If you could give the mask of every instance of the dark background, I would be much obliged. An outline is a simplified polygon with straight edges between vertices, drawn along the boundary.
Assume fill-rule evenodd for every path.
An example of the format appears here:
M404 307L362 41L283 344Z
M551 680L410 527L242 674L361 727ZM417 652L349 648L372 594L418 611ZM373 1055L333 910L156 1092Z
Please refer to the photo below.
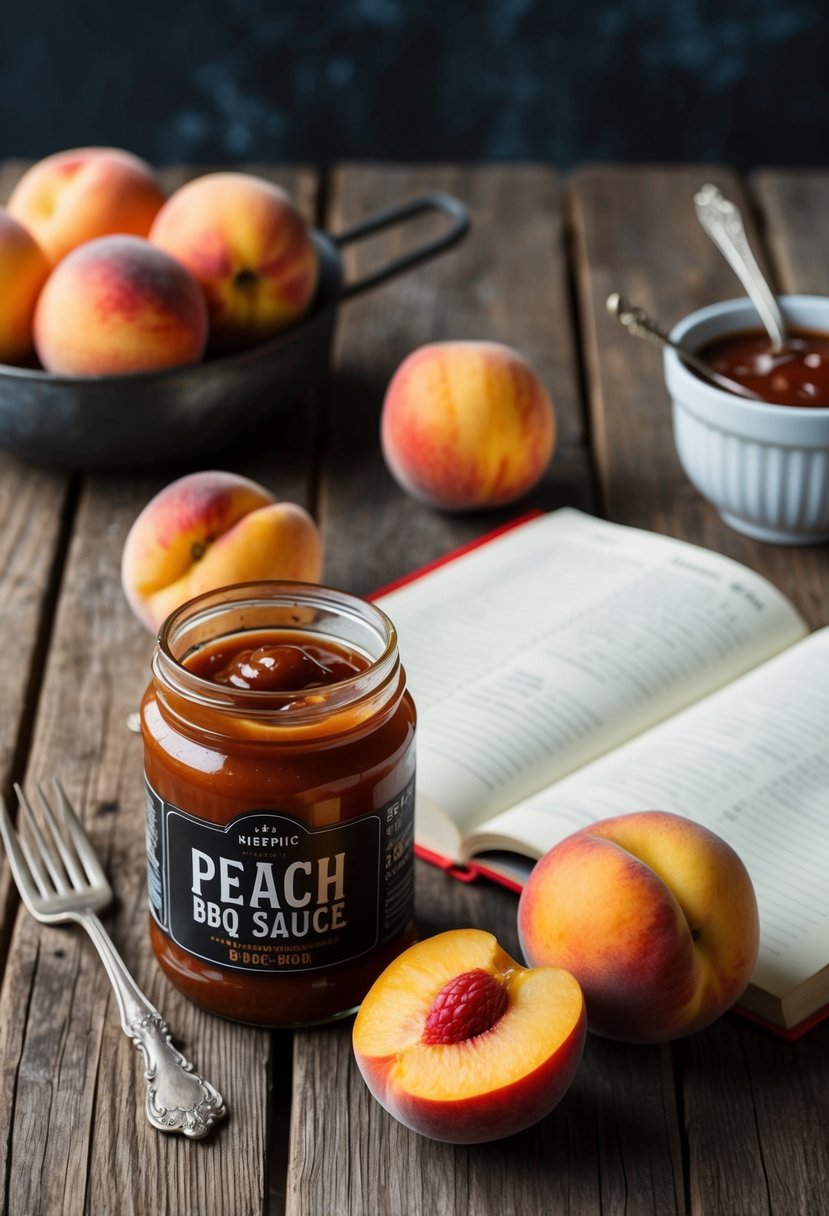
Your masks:
M739 165L825 163L829 144L827 0L570 0L548 4L540 0L297 0L138 0L125 6L109 0L4 0L0 54L0 156L37 157L86 142L124 146L157 163L248 160L329 162L343 157L390 159L537 159L564 165L596 159L723 160Z

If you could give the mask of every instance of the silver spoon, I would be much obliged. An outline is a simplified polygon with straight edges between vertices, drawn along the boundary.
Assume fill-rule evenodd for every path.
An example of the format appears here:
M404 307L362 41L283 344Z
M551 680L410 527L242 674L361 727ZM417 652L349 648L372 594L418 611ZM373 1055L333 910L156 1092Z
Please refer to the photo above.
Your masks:
M667 346L674 350L684 362L706 380L720 388L733 394L752 400L761 401L762 399L758 394L740 383L718 372L693 352L688 350L670 338L668 334L643 308L634 306L617 292L608 297L606 304L609 313L617 318L629 333L659 346Z
M707 182L694 196L697 217L705 230L723 254L739 279L758 312L772 342L772 353L780 353L789 343L788 330L776 298L758 265L748 242L740 212L736 205L725 198L717 187Z

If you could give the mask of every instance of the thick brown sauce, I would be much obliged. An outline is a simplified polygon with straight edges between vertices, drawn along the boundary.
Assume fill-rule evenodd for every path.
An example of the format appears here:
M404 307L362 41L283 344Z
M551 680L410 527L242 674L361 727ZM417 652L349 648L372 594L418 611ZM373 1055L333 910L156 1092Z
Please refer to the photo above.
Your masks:
M778 405L804 407L829 407L829 334L803 330L792 330L786 349L779 353L772 353L770 338L764 330L750 330L730 334L707 343L697 353L714 369L752 390L765 402Z
M329 641L321 642L307 635L268 631L247 633L208 644L186 657L184 665L201 678L243 690L278 692L305 691L348 679L366 669L367 661L360 654Z

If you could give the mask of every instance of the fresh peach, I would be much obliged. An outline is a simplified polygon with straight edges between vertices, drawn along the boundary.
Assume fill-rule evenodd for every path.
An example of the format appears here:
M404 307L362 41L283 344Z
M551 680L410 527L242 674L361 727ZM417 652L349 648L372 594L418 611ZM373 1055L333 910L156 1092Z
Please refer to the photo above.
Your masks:
M211 350L226 351L258 344L303 315L311 303L318 277L318 260L308 226L287 195L275 185L254 176L237 173L213 173L194 179L175 192L158 214L150 232L150 240L182 261L201 283L209 308Z
M150 166L138 157L116 148L88 147L61 152L39 161L26 172L13 190L8 203L8 212L33 234L53 265L75 247L89 240L114 233L146 236L165 199Z
M33 347L33 317L38 296L50 272L51 266L36 241L26 229L0 208L0 362L13 364L24 360L31 354Z
M39 298L34 319L35 347L46 370L71 375L119 374L197 362L204 353L207 335L207 315L200 288L188 271L173 258L140 237L112 236L89 242L68 254L51 274Z
M381 447L391 474L406 491L431 505L454 510L499 506L521 497L539 480L551 459L555 438L555 416L552 402L536 374L516 351L498 343L482 341L449 341L421 346L404 360L389 383L382 408Z
M518 928L524 954L531 964L563 967L574 974L584 990L589 1028L608 1037L639 1043L666 1041L699 1030L717 1018L737 1000L750 978L757 957L759 934L757 905L751 881L741 858L718 835L690 820L667 812L649 811L609 818L576 832L552 848L533 868L519 902Z
M444 1142L473 1143L505 1137L537 1122L555 1107L570 1085L582 1055L586 1029L584 1002L577 981L564 971L552 968L525 969L503 951L492 934L475 929L458 929L421 941L396 958L375 982L361 1006L352 1032L356 1061L372 1094L391 1115L418 1133Z
M319 582L322 564L322 544L316 524L304 509L295 504L278 502L267 489L244 477L227 472L205 471L184 476L166 487L145 506L128 532L122 559L122 585L132 611L147 628L155 631L170 612L193 596L235 583L269 579Z

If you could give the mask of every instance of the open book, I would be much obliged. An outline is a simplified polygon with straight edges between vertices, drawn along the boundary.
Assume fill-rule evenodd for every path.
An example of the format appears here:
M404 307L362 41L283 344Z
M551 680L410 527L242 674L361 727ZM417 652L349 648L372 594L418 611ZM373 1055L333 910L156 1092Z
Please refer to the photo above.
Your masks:
M531 519L386 593L376 601L396 623L404 665L418 710L418 784L415 843L427 857L521 886L532 863L567 833L605 816L643 809L671 810L708 826L733 845L749 869L760 907L761 949L753 980L741 1004L765 1020L790 1029L829 1003L829 628L811 634L787 599L766 580L732 560L677 540L606 522L566 509Z

